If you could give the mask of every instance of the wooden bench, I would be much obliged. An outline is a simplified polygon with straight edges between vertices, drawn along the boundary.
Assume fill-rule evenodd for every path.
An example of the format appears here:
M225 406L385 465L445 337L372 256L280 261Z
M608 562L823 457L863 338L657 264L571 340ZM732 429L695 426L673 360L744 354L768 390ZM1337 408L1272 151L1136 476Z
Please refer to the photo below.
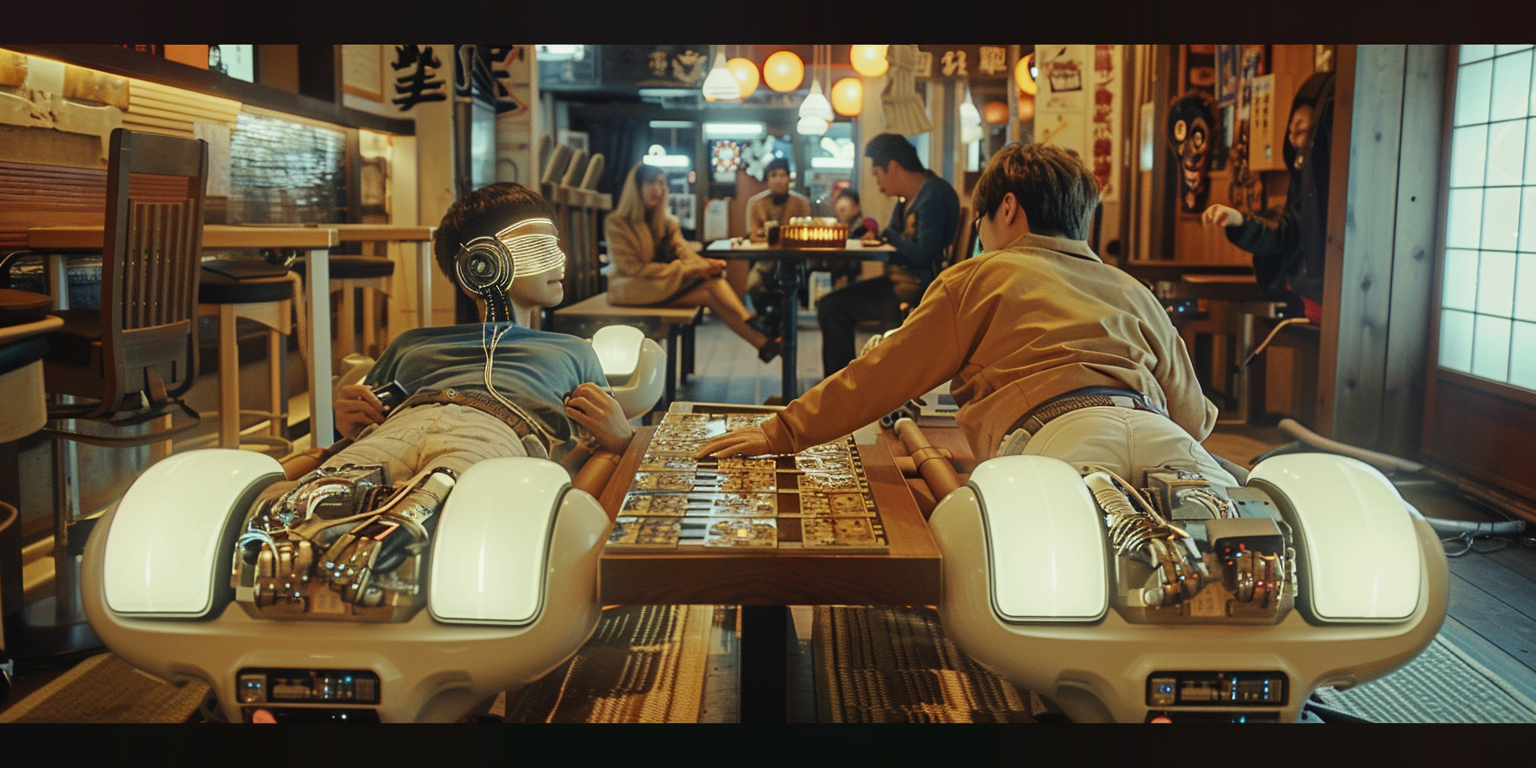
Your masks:
M656 406L663 410L675 400L678 379L685 383L688 375L694 372L694 328L702 316L702 306L625 306L609 304L607 292L603 292L553 311L553 331L589 338L601 327L617 324L633 325L650 337L659 340L665 338L668 357L664 402Z

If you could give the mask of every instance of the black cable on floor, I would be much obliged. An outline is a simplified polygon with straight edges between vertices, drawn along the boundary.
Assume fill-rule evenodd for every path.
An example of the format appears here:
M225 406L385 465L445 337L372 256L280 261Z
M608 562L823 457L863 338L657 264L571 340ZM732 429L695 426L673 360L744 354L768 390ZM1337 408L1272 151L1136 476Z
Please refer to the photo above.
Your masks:
M1332 708L1320 703L1315 694L1303 704L1303 710L1311 712L1327 723L1372 723L1373 721Z

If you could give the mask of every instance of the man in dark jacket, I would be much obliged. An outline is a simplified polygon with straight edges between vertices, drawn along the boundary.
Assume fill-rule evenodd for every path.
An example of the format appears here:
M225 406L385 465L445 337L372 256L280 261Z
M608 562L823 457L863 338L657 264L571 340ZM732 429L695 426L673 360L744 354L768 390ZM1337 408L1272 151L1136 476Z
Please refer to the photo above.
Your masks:
M1334 79L1331 72L1315 73L1304 82L1293 101L1283 153L1291 175L1284 209L1245 215L1225 205L1211 205L1202 216L1205 226L1224 226L1227 238L1235 245L1253 254L1253 265L1259 286L1271 297L1291 303L1287 314L1298 316L1304 313L1310 322L1321 323L1328 204L1331 133L1334 98Z
M899 134L889 133L873 137L866 147L880 191L887 196L901 198L892 213L890 224L879 235L893 247L883 276L860 281L828 293L816 305L823 340L823 376L830 376L848 365L856 357L855 336L858 322L875 319L892 328L901 323L901 305L915 306L943 265L945 248L953 243L959 224L959 198L950 184L923 167L912 144Z

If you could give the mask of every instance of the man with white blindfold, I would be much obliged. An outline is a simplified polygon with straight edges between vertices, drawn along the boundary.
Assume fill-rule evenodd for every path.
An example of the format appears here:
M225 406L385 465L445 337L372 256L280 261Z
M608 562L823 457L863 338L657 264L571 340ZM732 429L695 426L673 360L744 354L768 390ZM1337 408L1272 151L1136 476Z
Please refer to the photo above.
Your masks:
M538 194L518 184L500 183L481 188L452 206L439 225L433 249L442 271L477 302L484 322L413 329L398 335L361 383L339 387L334 405L337 431L353 442L325 462L327 469L347 464L384 466L387 482L399 483L428 468L445 466L461 474L469 465L486 458L528 455L572 464L582 454L577 445L623 452L634 432L617 401L605 390L606 380L598 357L588 342L574 336L530 329L530 321L537 308L557 306L562 301L565 260L549 206Z

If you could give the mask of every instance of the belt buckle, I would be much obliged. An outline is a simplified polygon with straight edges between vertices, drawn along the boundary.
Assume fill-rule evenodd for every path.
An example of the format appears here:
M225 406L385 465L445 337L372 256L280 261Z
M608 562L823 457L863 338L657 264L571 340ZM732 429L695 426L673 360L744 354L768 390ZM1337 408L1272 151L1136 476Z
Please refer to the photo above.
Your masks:
M443 396L450 400L456 400L459 394L458 390L450 387L442 391Z

